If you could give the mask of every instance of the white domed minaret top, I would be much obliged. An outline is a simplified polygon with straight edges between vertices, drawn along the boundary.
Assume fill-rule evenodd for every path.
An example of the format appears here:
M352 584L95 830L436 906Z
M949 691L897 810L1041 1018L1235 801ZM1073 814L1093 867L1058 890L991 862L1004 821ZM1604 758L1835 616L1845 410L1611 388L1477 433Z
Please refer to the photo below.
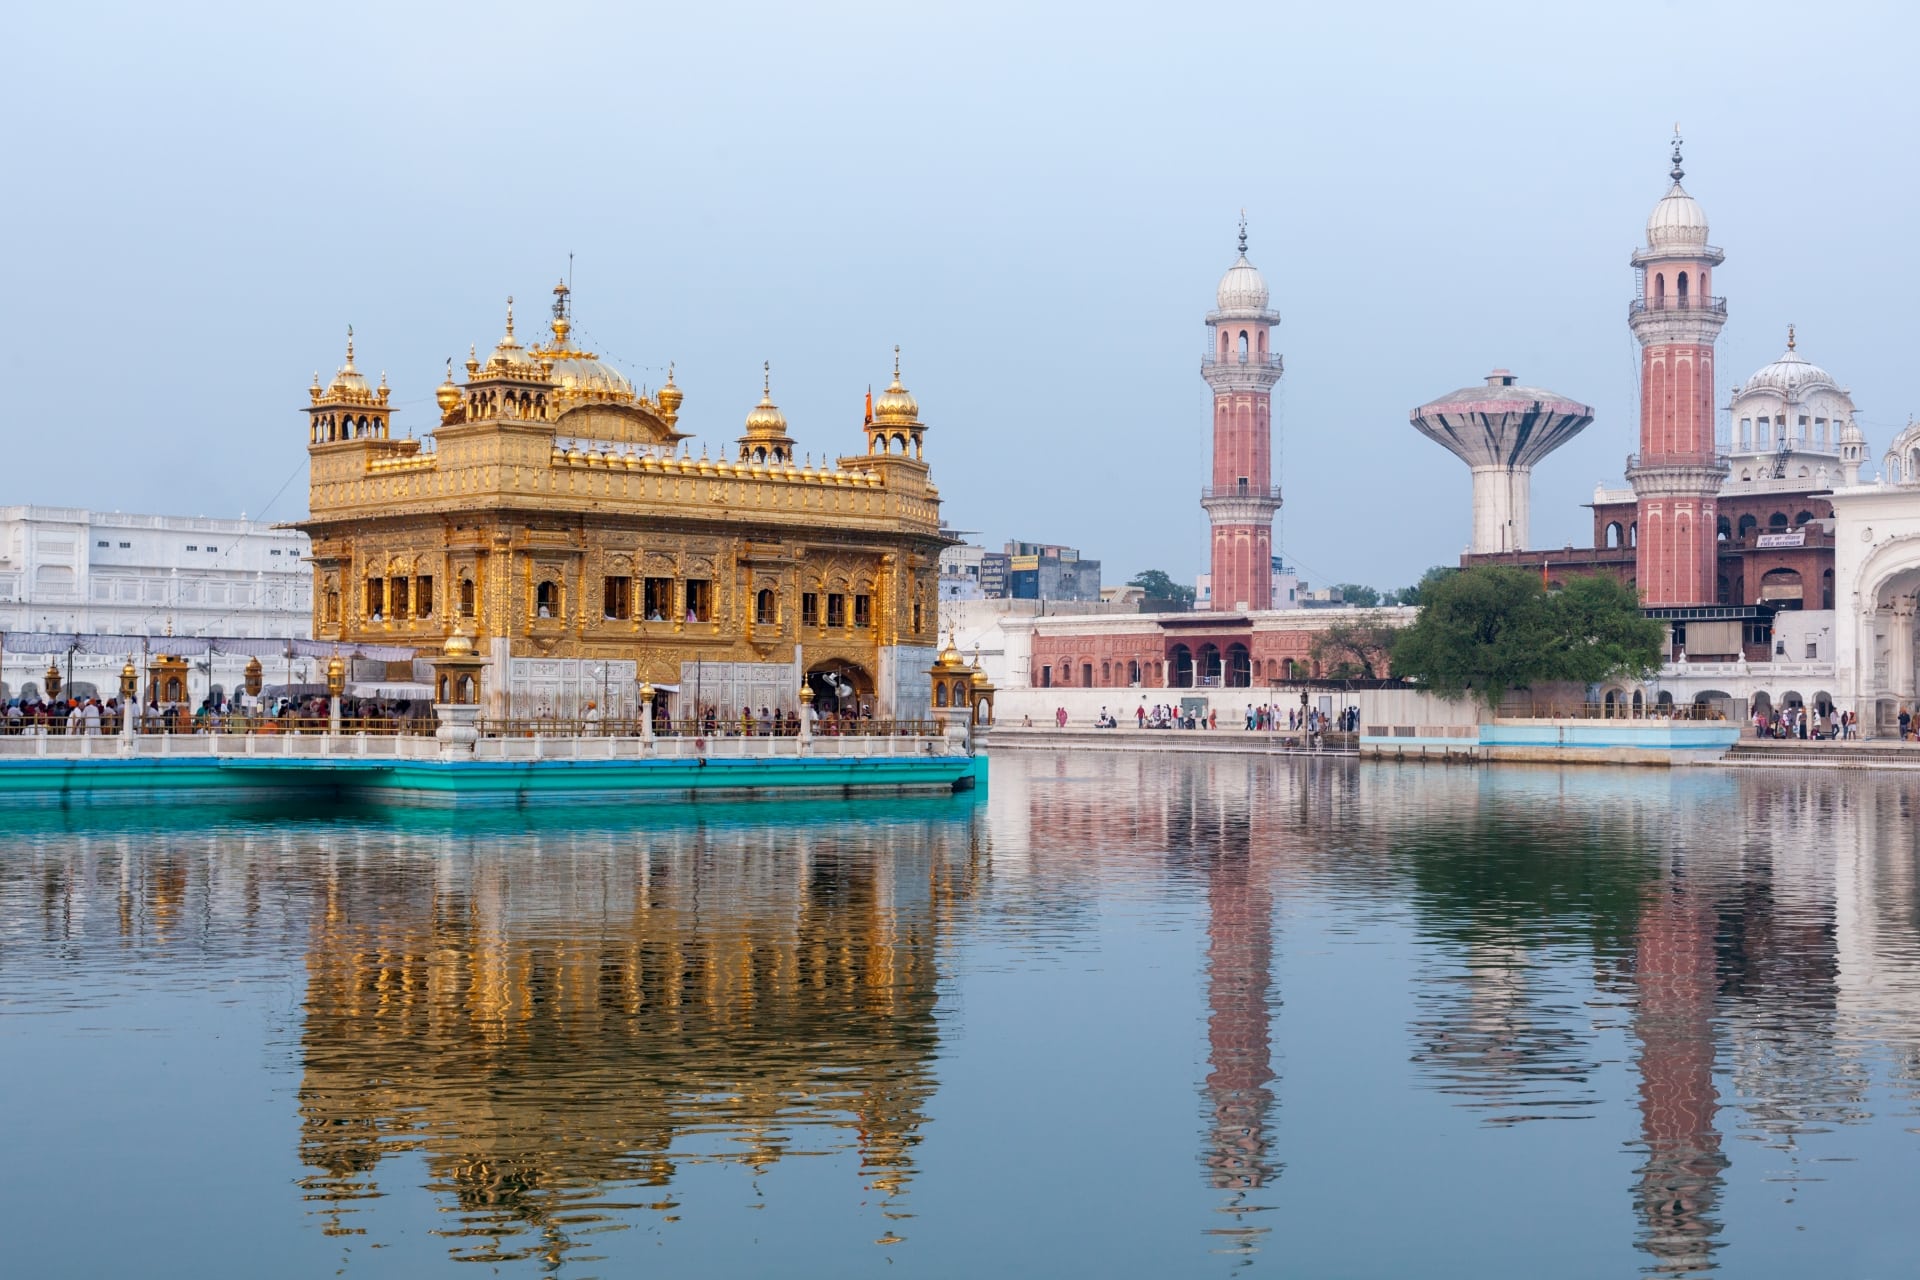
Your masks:
M1708 223L1703 209L1680 185L1684 174L1681 164L1680 139L1676 130L1673 146L1671 176L1672 186L1650 214L1647 225L1647 244L1654 251L1674 250L1697 251L1705 248L1708 242Z
M1247 238L1246 225L1243 219L1240 225L1238 258L1221 279L1216 296L1218 314L1223 318L1264 318L1267 314L1269 293L1263 277L1247 258Z

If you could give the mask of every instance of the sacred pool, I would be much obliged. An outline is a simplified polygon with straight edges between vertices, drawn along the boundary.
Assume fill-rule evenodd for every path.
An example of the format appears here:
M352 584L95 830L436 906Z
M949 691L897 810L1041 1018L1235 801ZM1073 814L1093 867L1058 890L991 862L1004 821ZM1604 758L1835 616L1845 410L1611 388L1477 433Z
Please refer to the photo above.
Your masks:
M987 1276L1774 1276L1907 1274L1920 1245L1911 1199L1920 1080L1920 913L1913 792L1901 777L1777 770L1477 768L1221 756L1003 751L980 792L828 801L662 804L535 813L13 809L0 867L0 1210L15 1275Z

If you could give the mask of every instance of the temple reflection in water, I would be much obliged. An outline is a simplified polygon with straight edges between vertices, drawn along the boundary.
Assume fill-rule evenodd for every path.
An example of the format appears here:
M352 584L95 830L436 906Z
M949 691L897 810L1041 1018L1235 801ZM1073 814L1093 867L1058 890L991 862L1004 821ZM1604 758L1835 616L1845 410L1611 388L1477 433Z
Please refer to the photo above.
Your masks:
M864 1186L889 1202L905 1193L934 1076L936 952L952 899L972 892L977 851L970 821L895 826L853 823L700 825L529 837L462 858L459 838L397 870L386 848L328 859L309 957L300 1105L308 1195L348 1231L353 1201L377 1193L382 1161L402 1150L422 1153L432 1190L457 1206L458 1257L485 1259L563 1252L571 1231L624 1207L673 1208L665 1188L681 1163L723 1160L762 1170L791 1153L856 1148ZM595 1204L615 1188L633 1189L620 1203Z
M968 1049L939 1006L967 974L948 958L1075 946L1116 892L1153 902L1197 978L1191 1005L1154 1006L1155 1016L1192 1027L1191 1134L1158 1160L1206 1204L1200 1247L1246 1261L1284 1259L1321 1227L1299 1220L1277 1241L1278 1213L1312 1189L1282 1174L1314 1127L1288 1125L1286 1051L1299 1063L1329 1047L1291 1037L1279 979L1299 921L1408 935L1403 1041L1408 1082L1492 1127L1574 1118L1564 1145L1626 1146L1611 1229L1649 1275L1734 1273L1729 1208L1835 1176L1818 1136L1871 1122L1892 1126L1920 1094L1920 913L1912 834L1920 813L1902 785L1830 775L1361 768L1344 762L1008 754L996 762L990 808L943 800L660 811L644 826L574 829L408 819L239 822L204 831L194 815L139 815L69 830L59 813L20 814L0 877L0 969L11 1012L84 1006L114 989L175 990L201 972L292 972L305 982L290 1039L308 1230L383 1240L401 1209L392 1193L425 1187L453 1258L576 1260L599 1231L658 1223L713 1187L682 1176L692 1164L736 1171L742 1182L804 1157L864 1212L925 1219L952 1209L919 1178L943 1059ZM1339 972L1337 958L1316 972L1285 969L1294 988Z

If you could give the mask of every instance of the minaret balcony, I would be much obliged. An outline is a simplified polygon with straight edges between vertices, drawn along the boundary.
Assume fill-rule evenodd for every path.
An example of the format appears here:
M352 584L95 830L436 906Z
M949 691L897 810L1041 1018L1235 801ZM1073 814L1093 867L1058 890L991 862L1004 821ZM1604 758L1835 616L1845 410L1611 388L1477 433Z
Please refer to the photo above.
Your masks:
M1210 353L1203 356L1202 365L1203 373L1218 368L1231 370L1239 368L1268 369L1278 372L1284 371L1282 354L1271 353L1231 353L1223 358Z
M1282 499L1280 485L1258 486L1245 483L1226 486L1205 486L1202 490L1202 500L1225 499L1252 499L1270 501L1278 504Z
M1630 302L1629 319L1650 313L1685 312L1702 313L1724 318L1727 312L1725 297L1701 295L1689 296L1670 295L1651 297L1637 297Z

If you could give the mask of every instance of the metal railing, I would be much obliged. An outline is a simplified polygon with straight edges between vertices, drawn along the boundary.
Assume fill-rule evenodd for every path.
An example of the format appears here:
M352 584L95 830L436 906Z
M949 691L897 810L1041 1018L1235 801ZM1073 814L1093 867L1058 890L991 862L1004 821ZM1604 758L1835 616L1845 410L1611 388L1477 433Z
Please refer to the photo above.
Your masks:
M1678 453L1662 455L1656 462L1650 462L1648 466L1717 467L1726 468L1730 466L1730 456L1716 451L1709 453L1698 453L1686 454ZM1625 466L1628 474L1642 467L1642 455L1635 453L1627 456Z
M1664 313L1679 312L1702 313L1725 317L1727 310L1725 298L1707 295L1678 296L1672 295L1660 297L1639 297L1631 300L1629 310L1630 316L1652 313Z
M1603 703L1542 702L1507 700L1502 703L1497 713L1499 719L1561 719L1632 721L1723 721L1726 717L1714 706L1698 703L1645 703L1637 713L1630 705L1617 703L1610 707Z
M1263 486L1256 486L1249 484L1237 484L1225 486L1204 486L1201 492L1202 499L1228 499L1237 498L1258 499L1280 502L1282 498L1281 487L1277 485Z
M479 718L476 726L483 737L531 738L644 737L643 721L638 717L597 719L545 717ZM798 737L800 727L797 718L752 719L711 717L702 721L691 718L656 722L654 734L658 738L735 738ZM815 738L840 737L936 736L952 726L965 724L971 713L962 707L948 717L923 720L892 720L819 718L810 729Z
M1208 351L1202 358L1202 370L1218 367L1236 367L1265 368L1280 371L1284 371L1283 356L1276 352L1260 353L1256 352L1244 353L1233 352L1223 357Z
M203 719L154 711L135 715L135 734L182 736L228 735L325 734L331 730L327 716L293 715L276 716L231 714ZM341 719L339 733L384 736L405 735L432 736L438 724L434 719L378 716L348 716ZM6 736L75 737L79 736L112 737L123 733L122 717L116 713L101 718L97 731L88 735L83 728L70 732L64 718L40 726L26 721L8 722L1 732Z

